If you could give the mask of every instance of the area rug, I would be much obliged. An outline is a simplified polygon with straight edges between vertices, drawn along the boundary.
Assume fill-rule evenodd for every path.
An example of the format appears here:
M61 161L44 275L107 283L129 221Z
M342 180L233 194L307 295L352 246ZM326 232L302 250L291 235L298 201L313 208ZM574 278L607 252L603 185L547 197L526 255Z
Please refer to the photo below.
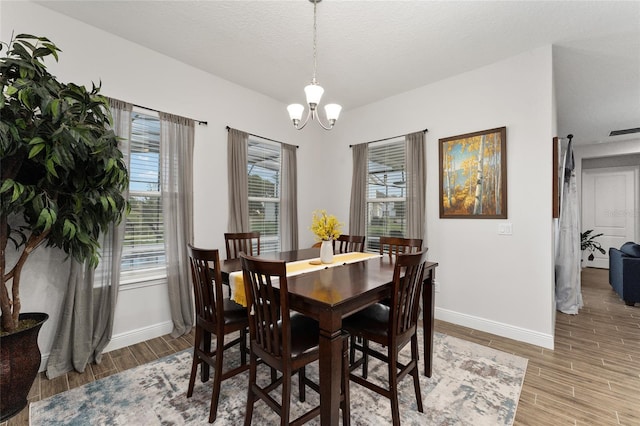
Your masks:
M30 425L164 425L207 424L212 381L201 383L198 375L193 397L186 397L191 361L191 351L187 350L144 365L128 370L31 404L30 409ZM402 425L509 425L513 424L527 363L526 359L436 332L434 339L434 361L432 378L422 375L423 360L420 361L420 381L425 413L418 413L412 379L408 376L398 385L401 421ZM356 425L378 425L391 423L390 401L352 382L350 390L351 404L351 424ZM223 382L215 425L235 425L244 423L248 371ZM265 404L259 401L255 406L252 424L257 425L279 424L279 417ZM299 403L294 379L292 402L292 419L319 402L319 396L309 388L306 403ZM385 384L387 375L386 366L375 359L370 360L369 378ZM227 368L240 357L229 350L225 355ZM317 363L307 368L307 375L317 381ZM269 371L266 367L258 370L265 383L269 380ZM402 357L409 358L409 347L400 352ZM319 424L318 418L308 424Z

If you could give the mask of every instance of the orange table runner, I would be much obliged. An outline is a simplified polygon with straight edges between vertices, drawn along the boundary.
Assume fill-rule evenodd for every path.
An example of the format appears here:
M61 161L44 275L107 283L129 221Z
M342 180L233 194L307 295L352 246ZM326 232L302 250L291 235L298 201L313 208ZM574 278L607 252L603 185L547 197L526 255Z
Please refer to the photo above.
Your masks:
M287 277L311 272L333 267L380 257L381 255L373 253L353 252L348 253L335 254L333 258L333 262L329 264L324 264L320 263L320 258L316 258L290 262L286 263ZM229 282L231 290L231 299L243 306L247 305L243 279L243 271L237 271L229 274Z

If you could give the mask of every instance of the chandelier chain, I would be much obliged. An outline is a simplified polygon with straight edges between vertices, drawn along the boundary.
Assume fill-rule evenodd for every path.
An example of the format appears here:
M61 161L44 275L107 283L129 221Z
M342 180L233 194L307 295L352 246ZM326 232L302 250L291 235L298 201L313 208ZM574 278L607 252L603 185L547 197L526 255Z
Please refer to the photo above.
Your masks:
M317 57L317 12L316 14L317 1L315 0L313 1L314 7L314 14L313 37L313 57L314 61L313 66L313 82L316 82Z

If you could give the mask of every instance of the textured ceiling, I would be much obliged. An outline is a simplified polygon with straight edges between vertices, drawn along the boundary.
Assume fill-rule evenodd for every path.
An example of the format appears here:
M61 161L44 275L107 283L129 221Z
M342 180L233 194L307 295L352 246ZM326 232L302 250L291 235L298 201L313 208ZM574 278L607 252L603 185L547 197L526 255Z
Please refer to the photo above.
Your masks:
M546 45L554 45L554 63L559 135L575 134L577 143L603 142L631 137L608 138L609 131L640 126L640 1L404 1L323 0L318 6L318 81L325 89L324 102L338 102L348 110L513 56ZM304 102L303 87L311 80L313 5L307 0L269 1L47 1L37 2L44 6L286 103Z

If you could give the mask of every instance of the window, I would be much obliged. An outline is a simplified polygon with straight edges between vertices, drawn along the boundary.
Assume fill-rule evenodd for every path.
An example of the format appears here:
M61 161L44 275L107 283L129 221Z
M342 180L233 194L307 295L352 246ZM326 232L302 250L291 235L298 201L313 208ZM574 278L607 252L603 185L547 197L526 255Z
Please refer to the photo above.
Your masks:
M248 162L247 160L250 230L261 232L261 252L273 252L280 251L281 244L280 239L280 200L281 168L281 148L280 144L270 142L250 135L248 142Z
M367 250L374 251L379 250L379 236L392 236L405 237L407 224L406 217L406 145L403 137L395 140L369 144L368 148L367 189L367 215L366 232Z
M161 198L160 169L160 122L159 117L134 111L132 115L129 166L129 199L131 211L126 220L126 224L121 265L122 281L140 281L148 279L160 278L166 276L166 265Z

